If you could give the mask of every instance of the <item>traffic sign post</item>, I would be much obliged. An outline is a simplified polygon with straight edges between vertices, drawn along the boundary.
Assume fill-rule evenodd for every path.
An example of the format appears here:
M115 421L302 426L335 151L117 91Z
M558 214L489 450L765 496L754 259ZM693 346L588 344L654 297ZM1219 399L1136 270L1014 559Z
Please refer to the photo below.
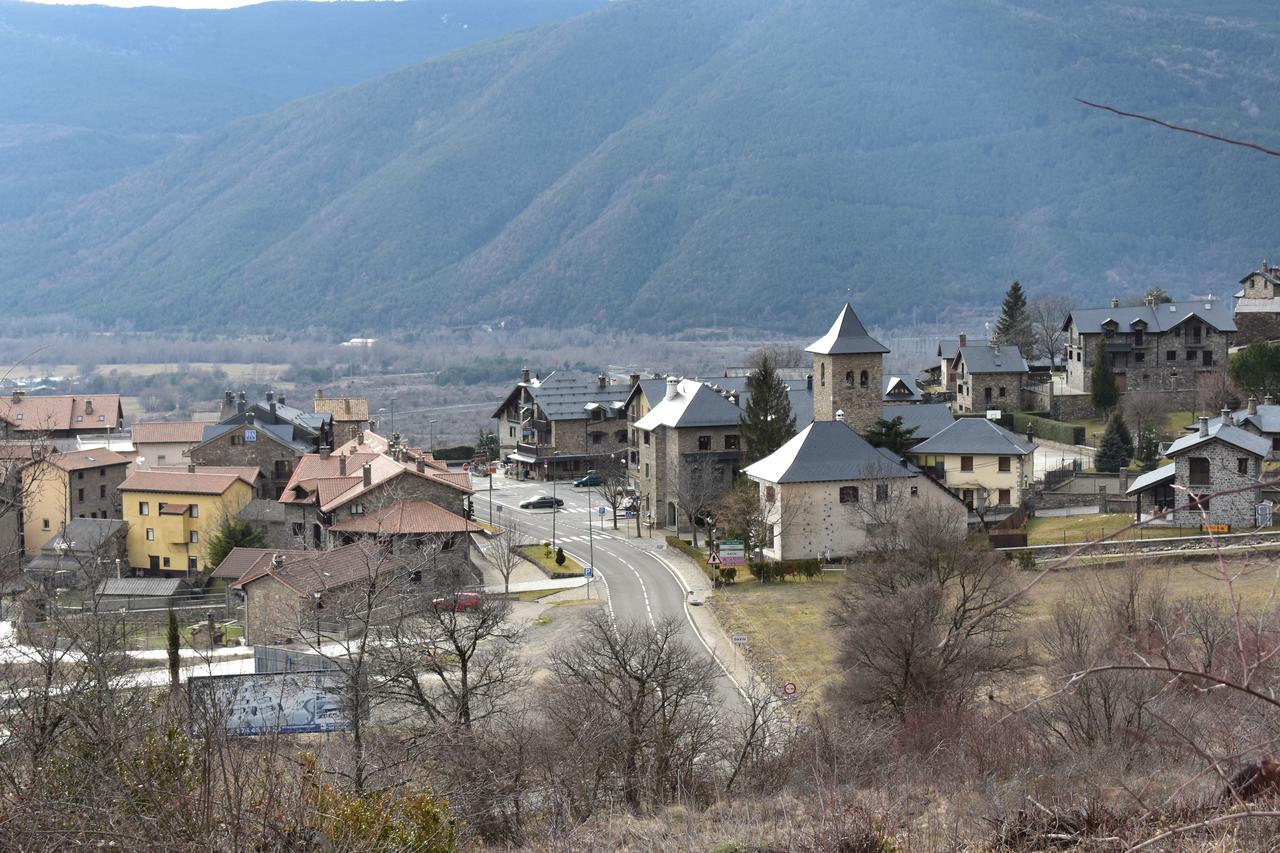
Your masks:
M795 684L791 682L788 682L783 685L782 692L788 697L793 697L797 692L797 688Z
M593 566L589 565L584 567L584 576L587 580L587 598L591 599L591 581L593 577Z
M602 532L604 530L605 524L604 518L606 514L606 507L602 505L597 508L597 513L600 518Z

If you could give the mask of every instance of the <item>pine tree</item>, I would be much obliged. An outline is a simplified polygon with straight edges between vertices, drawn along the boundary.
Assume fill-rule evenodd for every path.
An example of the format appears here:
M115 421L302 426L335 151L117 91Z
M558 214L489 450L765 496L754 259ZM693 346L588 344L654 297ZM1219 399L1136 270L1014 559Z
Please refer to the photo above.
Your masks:
M1125 445L1124 432L1128 432L1119 416L1115 415L1110 420L1102 438L1095 459L1095 469L1100 472L1114 473L1127 466L1128 459L1132 452L1131 448Z
M1015 280L1009 288L1003 301L1001 314L994 331L995 342L1001 345L1010 345L1017 346L1024 357L1032 357L1034 337L1028 309L1028 302L1020 282Z
M1111 419L1117 423L1117 431L1119 432L1125 451L1123 467L1127 467L1132 460L1134 453L1134 442L1132 434L1118 410Z
M742 465L750 464L771 454L795 434L795 418L792 412L786 387L777 372L770 356L767 352L760 355L757 366L748 374L746 385L749 395L744 412L740 419L740 429L743 447Z
M905 428L902 416L895 416L892 420L879 419L868 431L863 437L873 446L887 449L902 457L917 442L915 434L918 427Z
M263 547L267 544L264 532L249 521L232 515L224 515L219 521L206 546L206 564L209 569L215 569L232 549L238 547Z
M1159 440L1154 430L1148 429L1143 431L1138 443L1136 459L1141 470L1147 472L1154 470L1158 466L1159 456Z
M1090 387L1091 401L1096 408L1103 411L1108 411L1115 406L1119 398L1119 392L1110 356L1106 350L1105 340L1100 338L1090 376Z

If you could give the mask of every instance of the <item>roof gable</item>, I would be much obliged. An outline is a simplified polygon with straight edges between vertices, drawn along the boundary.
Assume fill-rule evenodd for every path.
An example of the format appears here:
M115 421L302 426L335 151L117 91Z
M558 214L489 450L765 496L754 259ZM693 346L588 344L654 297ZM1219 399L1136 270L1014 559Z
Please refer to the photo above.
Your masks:
M921 455L1026 455L1032 453L1037 445L1027 441L986 418L966 417L958 419L932 437L912 448L911 453Z
M806 352L829 355L842 354L857 354L888 353L888 349L869 335L849 303L845 303L831 327L825 335L806 347Z
M742 470L753 479L771 483L836 482L914 477L916 472L905 461L872 446L846 423L837 421L814 421L772 454Z

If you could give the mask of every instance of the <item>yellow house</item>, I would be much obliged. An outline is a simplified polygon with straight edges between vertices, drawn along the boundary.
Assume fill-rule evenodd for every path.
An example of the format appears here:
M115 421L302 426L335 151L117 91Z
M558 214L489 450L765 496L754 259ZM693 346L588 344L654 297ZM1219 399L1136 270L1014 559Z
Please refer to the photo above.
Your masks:
M985 418L962 417L909 451L917 462L972 509L1016 507L1020 504L1033 476L1033 455L1037 445Z
M253 474L198 470L192 471L137 471L120 486L123 502L123 515L128 525L127 544L130 567L137 572L150 574L172 572L185 574L204 570L206 542L225 515L234 515L252 500L256 469L249 469Z
M121 518L118 488L125 478L130 458L104 448L63 453L53 452L22 469L23 537L24 553L30 558L40 555L43 546L60 532L63 526L75 518Z

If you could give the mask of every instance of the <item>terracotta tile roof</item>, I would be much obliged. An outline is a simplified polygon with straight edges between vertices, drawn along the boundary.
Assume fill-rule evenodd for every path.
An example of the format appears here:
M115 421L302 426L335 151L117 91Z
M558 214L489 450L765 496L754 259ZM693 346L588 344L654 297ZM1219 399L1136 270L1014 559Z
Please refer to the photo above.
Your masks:
M156 422L134 423L131 428L132 439L135 445L143 443L186 443L197 444L203 440L203 428L209 424L195 421L167 421L165 422Z
M307 555L307 551L302 550L236 547L232 549L210 575L214 578L223 578L237 581L246 576L251 570L255 571L264 567L263 563L268 563L274 554L282 554L288 559L298 559Z
M204 474L233 475L243 480L251 486L254 486L261 475L261 469L253 466L196 466L195 473ZM165 473L190 473L188 466L154 466L149 470Z
M314 401L314 412L331 414L336 421L367 421L369 417L368 402L366 398L350 397L316 397Z
M63 470L68 472L102 467L129 464L130 458L106 449L96 449L94 450L84 450L61 453L53 453L46 457L46 461Z
M330 551L306 551L291 557L287 551L280 554L284 557L283 565L275 566L270 558L261 558L232 586L240 589L265 576L273 577L303 596L338 588L375 576L408 569L408 564L403 560L380 549L376 545L360 542Z
M83 430L87 431L115 429L121 426L121 408L119 395L105 394L82 397L70 395L46 396L23 396L16 404L11 396L0 397L0 417L8 421L19 431Z
M394 535L448 533L478 531L480 527L430 501L420 500L407 500L396 502L377 511L342 521L331 526L333 531Z
M184 494L223 495L241 478L235 474L174 472L150 470L133 472L119 487L121 491L169 492Z

